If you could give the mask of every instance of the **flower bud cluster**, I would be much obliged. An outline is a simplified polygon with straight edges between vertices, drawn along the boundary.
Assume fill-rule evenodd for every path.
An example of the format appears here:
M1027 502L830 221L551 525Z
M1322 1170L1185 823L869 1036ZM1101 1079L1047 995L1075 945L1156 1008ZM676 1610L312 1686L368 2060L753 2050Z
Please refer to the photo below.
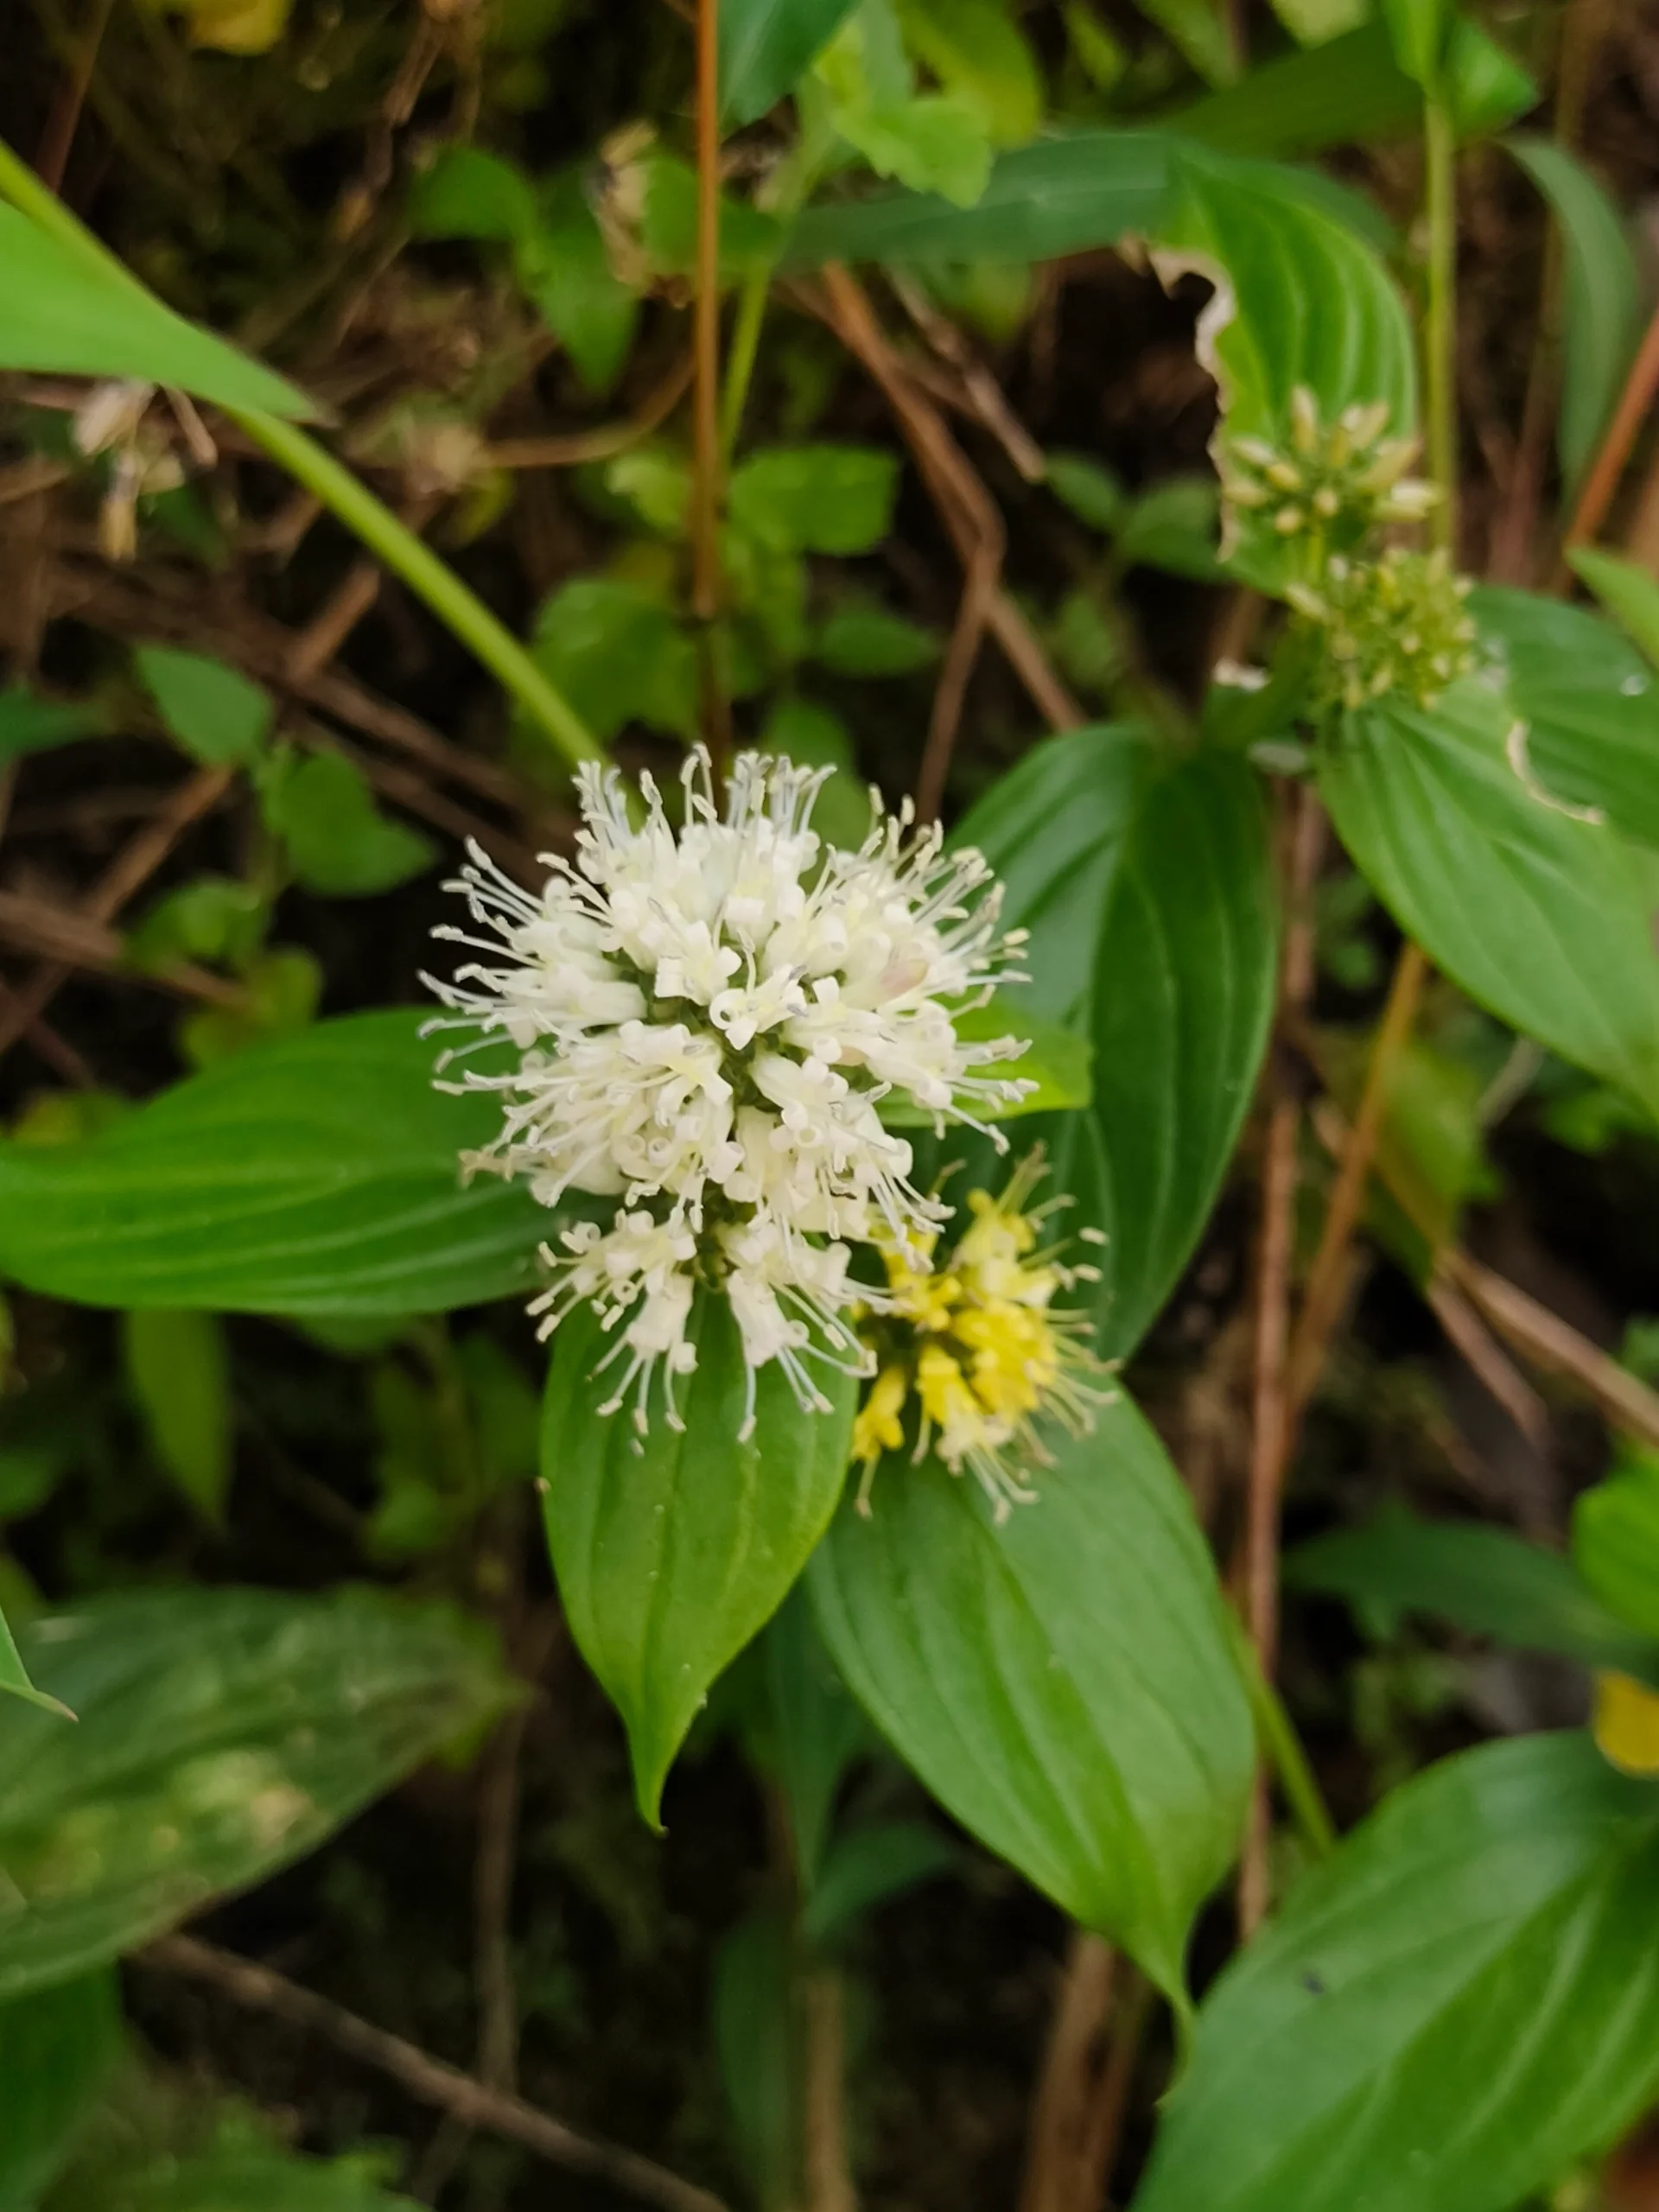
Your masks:
M1391 413L1387 402L1349 406L1330 424L1324 422L1314 394L1300 385L1291 397L1290 446L1281 448L1253 436L1230 440L1223 448L1220 463L1223 497L1232 532L1245 517L1258 518L1280 538L1348 550L1388 524L1420 521L1440 496L1432 485L1406 474L1419 450L1415 440L1383 436Z
M1335 555L1325 564L1319 587L1293 583L1286 591L1294 607L1322 632L1320 664L1314 677L1314 702L1324 707L1352 709L1394 692L1419 706L1429 706L1449 684L1478 667L1478 632L1465 604L1471 582L1455 573L1444 550L1426 554L1391 548L1375 561L1351 561Z

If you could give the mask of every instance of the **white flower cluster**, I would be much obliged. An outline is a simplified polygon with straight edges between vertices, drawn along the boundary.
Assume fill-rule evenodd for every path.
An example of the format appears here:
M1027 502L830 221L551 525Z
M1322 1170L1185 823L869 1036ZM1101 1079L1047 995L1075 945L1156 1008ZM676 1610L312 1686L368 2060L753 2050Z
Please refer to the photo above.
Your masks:
M699 1281L726 1295L742 1338L752 1422L756 1370L777 1359L804 1406L823 1406L809 1360L865 1372L868 1358L844 1314L873 1294L849 1278L850 1246L883 1236L920 1255L946 1210L912 1185L912 1147L882 1122L880 1102L896 1096L945 1122L1012 1102L1029 1085L974 1071L1018 1056L1019 1040L963 1044L952 1018L988 997L1021 937L997 935L1000 894L977 852L945 853L938 830L912 830L911 812L880 819L857 852L823 847L809 818L824 774L755 754L740 756L719 810L705 753L687 761L683 826L676 830L646 776L644 821L635 825L618 772L582 771L583 822L575 865L556 859L539 896L506 879L476 848L458 884L486 938L450 928L437 932L486 956L433 988L480 1045L505 1038L520 1057L506 1072L467 1071L459 1087L495 1090L505 1105L501 1135L465 1166L523 1177L550 1207L574 1190L622 1200L608 1231L586 1221L563 1230L552 1286L535 1305L546 1334L583 1300L620 1338L603 1365L623 1363L607 1413L634 1391L634 1422L644 1429L653 1372L664 1370L668 1419L677 1424L673 1380L696 1364L687 1326Z

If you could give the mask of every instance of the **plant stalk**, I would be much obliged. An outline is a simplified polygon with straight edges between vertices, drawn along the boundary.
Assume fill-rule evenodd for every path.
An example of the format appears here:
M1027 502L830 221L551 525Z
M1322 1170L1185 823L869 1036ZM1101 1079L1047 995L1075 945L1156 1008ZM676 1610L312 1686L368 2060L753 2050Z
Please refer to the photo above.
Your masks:
M264 410L226 407L224 413L319 499L468 647L554 743L572 766L606 758L601 744L509 630L467 584L350 471L306 432ZM0 194L60 243L143 296L147 289L92 235L4 142L0 139Z
M1427 289L1423 333L1427 454L1430 474L1441 495L1433 513L1435 546L1454 556L1457 542L1456 278L1457 223L1454 130L1450 113L1440 94L1432 93L1425 106L1426 204L1428 230Z

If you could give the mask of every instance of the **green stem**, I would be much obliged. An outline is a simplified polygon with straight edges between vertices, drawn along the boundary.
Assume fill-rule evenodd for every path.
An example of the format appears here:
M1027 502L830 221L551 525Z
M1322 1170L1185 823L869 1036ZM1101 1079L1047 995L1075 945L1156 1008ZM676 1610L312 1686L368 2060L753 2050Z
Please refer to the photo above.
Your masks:
M1435 542L1438 548L1452 554L1457 541L1456 289L1457 215L1455 179L1455 140L1452 118L1442 99L1431 92L1425 107L1426 206L1428 232L1427 302L1423 334L1429 472L1442 495L1433 514Z
M1287 1804L1312 1855L1318 1860L1329 1857L1338 1844L1337 1832L1299 1737L1276 1689L1265 1679L1251 1649L1241 1637L1241 1659L1261 1746L1274 1769Z
M249 436L326 505L466 644L573 765L604 759L603 747L512 634L453 570L327 450L297 427L263 410L226 408L225 411ZM0 140L0 194L66 248L143 294L146 289L74 216L3 140Z
M735 448L753 373L770 291L772 271L769 265L758 268L747 277L741 291L729 346L721 406L721 444L724 467L729 469Z

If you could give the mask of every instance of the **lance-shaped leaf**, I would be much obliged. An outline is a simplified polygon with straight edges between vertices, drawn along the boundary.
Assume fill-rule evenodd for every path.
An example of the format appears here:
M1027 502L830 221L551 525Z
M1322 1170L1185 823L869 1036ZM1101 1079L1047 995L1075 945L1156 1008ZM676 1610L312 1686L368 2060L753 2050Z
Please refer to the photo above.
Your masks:
M535 1250L550 1220L523 1188L486 1175L463 1185L460 1154L487 1143L500 1124L492 1095L453 1096L432 1086L436 1046L420 1038L418 1014L401 1010L343 1018L245 1052L163 1092L92 1141L62 1147L0 1143L0 1273L31 1289L93 1305L323 1315L431 1312L523 1291L533 1283Z
M952 1478L935 1461L892 1456L877 1472L868 1517L846 1504L808 1568L808 1592L835 1662L884 1734L950 1812L1083 1924L1118 1941L1179 2004L1183 2002L1182 1961L1191 1918L1233 1855L1253 1768L1250 1719L1213 1570L1183 1486L1153 1431L1125 1397L1103 1410L1092 1437L1064 1443L1039 1481L1039 1497L998 1522L973 1478Z
M1582 1733L1493 1743L1442 1763L1400 1789L1323 1865L1300 1879L1282 1914L1242 1953L1202 2007L1190 2067L1167 2101L1160 2137L1133 2212L1510 2212L1616 2135L1649 2101L1659 2082L1659 1791L1613 1773Z
M621 1347L582 1304L556 1330L545 1402L543 1455L546 1528L562 1599L575 1643L625 1721L640 1812L655 1825L667 1771L712 1683L781 1605L831 1517L845 1478L857 1388L854 1378L826 1367L815 1370L831 1410L804 1413L775 1360L753 1376L753 1431L743 1436L751 1382L736 1325L725 1298L701 1293L687 1328L698 1365L676 1384L679 1425L671 1425L657 1389L647 1433L638 1434L628 1408L601 1414L620 1365L600 1372L601 1361Z

